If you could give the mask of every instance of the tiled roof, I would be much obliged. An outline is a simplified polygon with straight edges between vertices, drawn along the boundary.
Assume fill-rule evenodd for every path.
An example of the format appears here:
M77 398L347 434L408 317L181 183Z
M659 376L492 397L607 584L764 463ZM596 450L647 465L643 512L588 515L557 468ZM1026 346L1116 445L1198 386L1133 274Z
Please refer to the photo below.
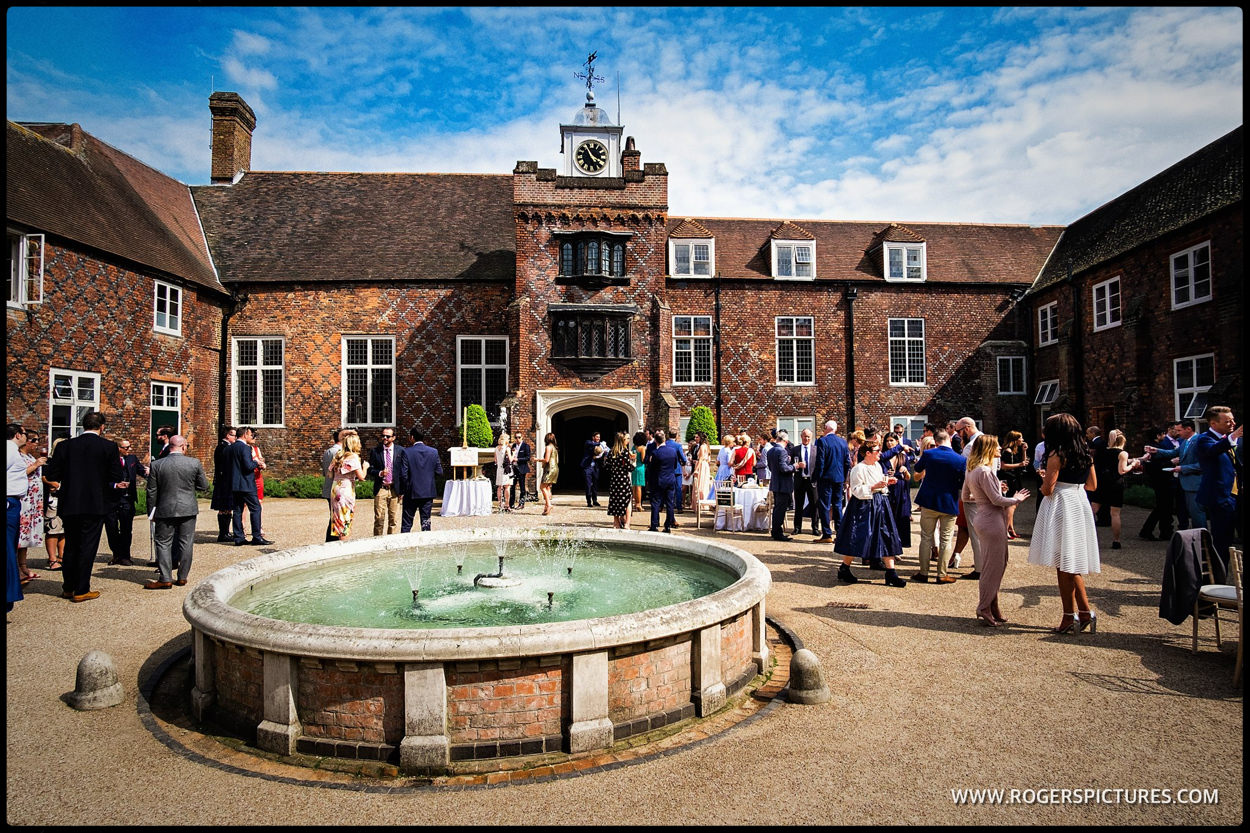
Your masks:
M670 232L669 237L681 239L698 238L709 238L713 237L712 233L695 220L691 218L686 218Z
M192 189L222 282L236 282L489 279L515 279L516 248L511 175L380 173L248 172L234 185L197 186Z
M1242 200L1244 165L1243 127L1239 127L1145 182L1074 222L1068 227L1032 291L1037 291L1063 280L1071 267L1072 274L1079 274Z
M1037 276L1063 230L1061 226L1045 226L913 223L905 226L926 243L927 281L1030 284ZM884 281L879 250L875 258L870 254L885 223L802 220L800 225L815 241L816 280ZM724 278L771 279L771 239L780 222L775 219L746 219L698 218L698 222L715 235L716 255L715 268Z
M225 292L214 273L188 187L87 134L78 125L8 122L6 134L6 218L36 231L60 237L220 292Z
M909 227L895 223L891 223L879 231L874 237L869 251L886 242L895 243L924 243L924 239Z
M773 230L770 236L774 239L787 240L814 240L815 236L805 229L795 224L788 220L784 221Z

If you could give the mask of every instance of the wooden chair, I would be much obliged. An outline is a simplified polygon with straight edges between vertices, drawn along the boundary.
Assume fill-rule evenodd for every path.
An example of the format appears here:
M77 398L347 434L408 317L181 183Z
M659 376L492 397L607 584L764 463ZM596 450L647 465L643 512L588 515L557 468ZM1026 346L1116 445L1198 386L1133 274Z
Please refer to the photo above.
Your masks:
M1200 608L1210 605L1214 622L1217 651L1221 643L1219 613L1221 609L1237 611L1238 642L1234 674L1234 685L1239 684L1241 675L1243 650L1243 611L1244 607L1242 581L1242 551L1237 548L1229 548L1229 578L1232 584L1205 584L1200 588L1195 602L1193 616L1193 652L1198 653L1198 627ZM1203 577L1209 579L1211 575L1211 565L1205 547L1203 553Z
M715 504L716 512L714 526L724 517L724 529L728 531L740 531L745 528L743 510L734 500L733 487L729 482L718 482L715 492Z

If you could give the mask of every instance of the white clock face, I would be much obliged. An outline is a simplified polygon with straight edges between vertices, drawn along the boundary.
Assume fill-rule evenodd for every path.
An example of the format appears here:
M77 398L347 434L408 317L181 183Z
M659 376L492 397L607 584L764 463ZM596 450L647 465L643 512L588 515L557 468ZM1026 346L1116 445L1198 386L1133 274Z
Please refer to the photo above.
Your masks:
M587 174L596 174L602 171L607 166L608 154L607 148L599 141L592 138L581 143L577 148L574 154L574 160L578 168Z

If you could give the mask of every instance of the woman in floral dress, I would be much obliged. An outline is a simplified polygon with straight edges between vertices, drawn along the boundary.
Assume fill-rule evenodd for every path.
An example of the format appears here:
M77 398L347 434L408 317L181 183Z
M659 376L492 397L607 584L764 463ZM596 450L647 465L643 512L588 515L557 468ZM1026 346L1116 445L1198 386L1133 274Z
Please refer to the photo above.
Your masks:
M343 540L349 538L355 504L355 482L365 479L367 464L362 463L360 455L361 445L359 437L356 431L349 429L340 433L340 441L343 447L337 452L327 474L333 479L331 498L331 518L332 532L338 539Z
M27 436L27 441L20 450L21 457L26 466L28 484L26 493L21 500L21 508L17 557L18 567L23 585L40 576L27 567L27 548L43 546L44 540L42 467L47 461L47 457L38 446L38 437L32 433Z

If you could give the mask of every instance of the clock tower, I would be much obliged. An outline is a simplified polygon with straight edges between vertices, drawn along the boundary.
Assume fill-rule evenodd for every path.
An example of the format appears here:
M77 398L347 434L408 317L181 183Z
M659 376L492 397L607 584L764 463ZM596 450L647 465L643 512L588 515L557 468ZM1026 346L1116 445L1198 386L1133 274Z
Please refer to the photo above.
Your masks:
M606 112L595 104L593 91L587 90L585 106L574 116L573 123L560 125L562 143L561 149L564 159L563 175L577 177L618 178L622 176L621 157L622 148L621 143L623 128L612 123Z

